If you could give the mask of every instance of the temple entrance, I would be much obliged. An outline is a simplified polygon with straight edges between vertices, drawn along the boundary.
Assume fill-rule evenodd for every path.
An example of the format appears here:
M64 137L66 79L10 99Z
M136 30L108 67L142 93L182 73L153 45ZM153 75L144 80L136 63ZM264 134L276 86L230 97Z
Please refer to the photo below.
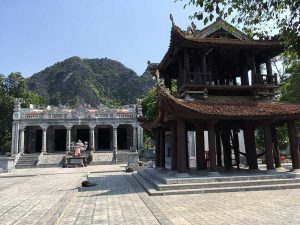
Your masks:
M55 135L54 139L55 137L54 144L55 142L54 150L57 151L65 151L66 149L66 130L64 129L56 129L55 131Z
M76 143L79 139L80 140L84 143L85 141L89 142L89 129L77 129Z
M110 129L108 128L99 128L98 131L98 149L101 150L106 150L110 149L110 141L111 143L110 136L111 136L110 133Z
M117 133L117 137L118 149L128 149L127 140L127 129L125 128L118 128Z
M35 152L41 152L42 146L42 130L36 130L35 145Z

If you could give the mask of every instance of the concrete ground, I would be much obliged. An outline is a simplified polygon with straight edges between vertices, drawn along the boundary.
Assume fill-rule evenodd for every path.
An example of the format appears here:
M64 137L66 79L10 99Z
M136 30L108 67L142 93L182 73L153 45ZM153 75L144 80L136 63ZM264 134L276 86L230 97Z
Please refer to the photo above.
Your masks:
M226 193L159 196L151 197L147 195L139 184L128 174L123 173L124 165L98 165L85 168L45 168L21 169L9 174L0 174L0 224L66 224L162 224L269 224L300 224L300 190L286 190ZM85 180L88 174L90 180L98 184L96 187L79 189L81 181Z

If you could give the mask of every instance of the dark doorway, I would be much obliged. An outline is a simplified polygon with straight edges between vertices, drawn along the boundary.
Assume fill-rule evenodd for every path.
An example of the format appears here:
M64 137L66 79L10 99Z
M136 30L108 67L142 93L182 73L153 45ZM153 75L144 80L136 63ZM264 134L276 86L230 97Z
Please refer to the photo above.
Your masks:
M89 129L77 129L77 137L76 142L79 140L83 141L81 142L84 143L85 141L89 142Z
M118 128L117 131L117 135L118 149L128 149L127 140L127 129L125 128Z
M98 149L102 150L106 150L110 149L110 129L108 128L99 128L98 131Z
M66 130L62 129L58 129L56 130L55 131L55 143L54 150L57 151L65 151L66 149Z
M35 145L35 152L41 152L42 146L42 130L36 130Z

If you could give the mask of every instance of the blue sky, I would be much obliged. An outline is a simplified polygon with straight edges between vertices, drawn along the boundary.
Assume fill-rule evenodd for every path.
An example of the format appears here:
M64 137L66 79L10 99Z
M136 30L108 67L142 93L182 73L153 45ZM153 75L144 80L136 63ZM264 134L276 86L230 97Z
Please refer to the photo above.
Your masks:
M188 18L196 9L190 7L184 10L181 2L176 3L172 0L0 0L0 73L7 75L11 72L19 71L25 76L29 76L57 62L72 56L78 56L82 58L101 58L106 57L120 61L126 66L134 70L141 75L147 66L147 60L154 62L159 62L167 50L169 43L171 24L168 14L173 13L176 24L185 29L191 22ZM199 28L203 26L201 22L196 22Z

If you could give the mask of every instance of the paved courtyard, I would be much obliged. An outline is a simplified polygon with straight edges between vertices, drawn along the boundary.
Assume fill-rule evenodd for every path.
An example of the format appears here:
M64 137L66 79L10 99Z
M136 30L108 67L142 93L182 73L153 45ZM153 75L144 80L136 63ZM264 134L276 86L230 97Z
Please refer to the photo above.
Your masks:
M252 224L300 224L300 190L287 190L227 193L201 194L165 196L148 196L137 182L128 174L122 172L124 167L117 165L100 165L84 168L67 169L59 168L22 169L10 174L0 174L0 224L77 224ZM76 189L80 186L81 181L85 180L88 174L90 180L97 183L97 187Z

